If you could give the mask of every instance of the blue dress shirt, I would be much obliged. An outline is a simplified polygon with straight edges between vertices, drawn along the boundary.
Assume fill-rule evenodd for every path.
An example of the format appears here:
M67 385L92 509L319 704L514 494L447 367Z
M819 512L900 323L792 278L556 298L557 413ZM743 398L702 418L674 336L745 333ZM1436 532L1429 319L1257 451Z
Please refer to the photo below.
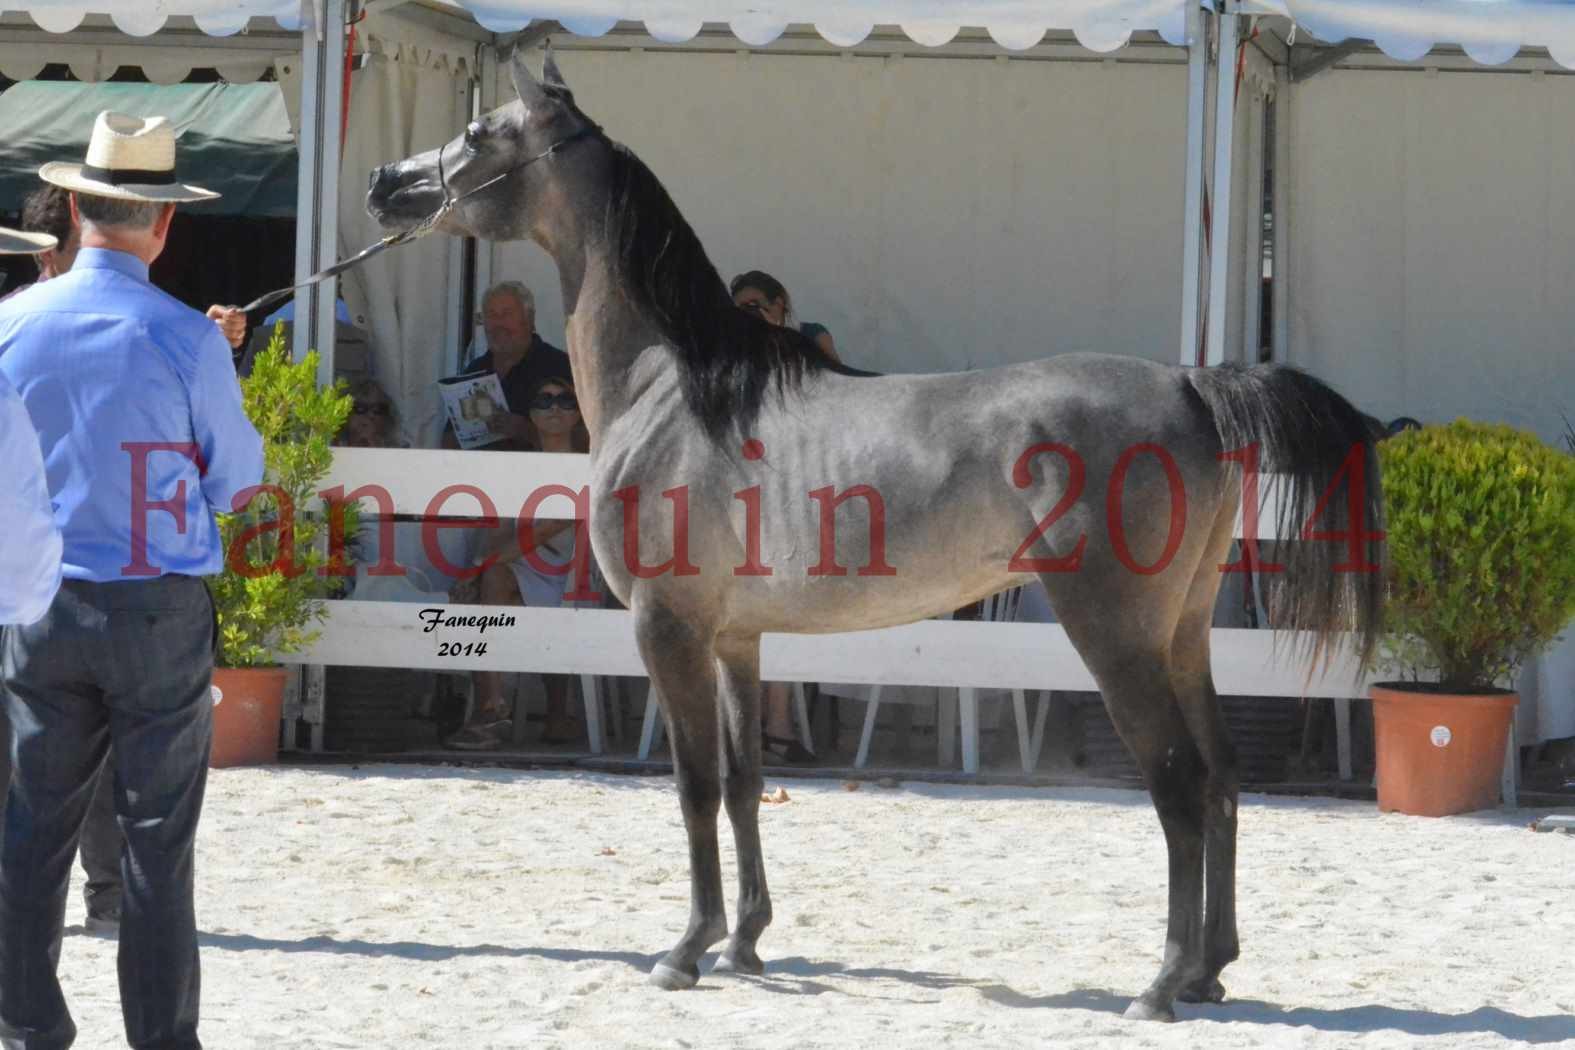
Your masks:
M60 585L62 540L53 515L38 438L22 401L4 376L0 375L0 480L0 520L6 524L0 532L0 624L31 624L42 618L50 606Z
M263 472L262 440L245 415L228 345L213 321L149 284L147 265L128 253L83 247L69 273L34 286L0 303L0 371L18 391L37 431L64 546L63 576L102 582L143 579L169 573L205 575L221 571L224 554L212 510L230 511L236 493L260 482Z

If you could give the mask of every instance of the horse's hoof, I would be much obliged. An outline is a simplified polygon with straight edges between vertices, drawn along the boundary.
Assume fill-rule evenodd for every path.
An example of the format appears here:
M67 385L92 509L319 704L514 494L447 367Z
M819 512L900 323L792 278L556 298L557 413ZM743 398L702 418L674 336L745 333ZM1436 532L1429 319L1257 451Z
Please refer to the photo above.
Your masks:
M693 987L698 983L699 977L698 967L693 967L686 971L678 969L663 962L657 962L650 973L650 983L664 990L672 991L685 990Z
M764 963L752 948L729 948L719 956L713 967L713 972L761 976L764 971Z
M1124 1012L1124 1017L1129 1020L1172 1022L1176 1020L1173 1010L1167 1005L1156 1006L1141 999L1135 999Z
M1226 998L1226 990L1218 979L1211 978L1195 982L1185 987L1179 992L1177 997L1179 1001L1190 1003L1220 1003Z

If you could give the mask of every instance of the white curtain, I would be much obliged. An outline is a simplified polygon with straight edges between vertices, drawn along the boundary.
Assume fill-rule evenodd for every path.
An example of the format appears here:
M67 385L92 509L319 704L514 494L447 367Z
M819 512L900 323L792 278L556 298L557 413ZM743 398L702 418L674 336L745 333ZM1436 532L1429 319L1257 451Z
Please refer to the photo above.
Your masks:
M438 234L385 252L341 277L340 292L372 343L374 376L397 405L403 437L413 447L435 447L442 429L442 406L435 384L447 371L443 350L447 340L445 308L449 281L459 277L449 270L450 238ZM467 82L448 70L371 53L366 66L353 77L348 137L343 150L339 206L339 251L342 258L377 240L383 232L364 210L368 174L373 167L433 148L458 134L468 119Z
M1185 65L854 59L820 56L589 51L565 48L555 56L583 108L650 165L694 227L723 278L757 267L776 275L790 291L798 319L827 325L845 362L878 371L929 372L996 366L1080 349L1174 360L1180 308L1180 217L1186 81ZM532 244L493 245L493 278L524 280L536 291L540 334L561 346L563 315L558 276L549 258ZM498 98L514 98L505 68L499 68Z

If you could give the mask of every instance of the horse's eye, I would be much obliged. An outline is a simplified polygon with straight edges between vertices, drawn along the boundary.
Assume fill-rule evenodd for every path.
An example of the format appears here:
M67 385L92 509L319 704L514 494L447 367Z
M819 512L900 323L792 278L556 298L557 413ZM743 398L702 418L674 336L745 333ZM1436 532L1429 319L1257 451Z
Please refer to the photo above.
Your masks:
M474 153L479 149L482 137L482 129L479 123L474 122L467 126L464 135L464 145L467 152Z

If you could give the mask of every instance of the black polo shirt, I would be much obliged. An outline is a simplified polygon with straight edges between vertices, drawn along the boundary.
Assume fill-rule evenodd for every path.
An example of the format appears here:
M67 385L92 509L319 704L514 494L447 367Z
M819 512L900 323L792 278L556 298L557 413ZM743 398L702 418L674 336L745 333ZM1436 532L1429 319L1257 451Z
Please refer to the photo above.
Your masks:
M529 415L528 399L534 387L543 380L555 377L573 380L569 359L565 352L533 334L532 345L525 357L505 375L499 377L510 412L521 415ZM466 374L493 371L492 353L488 351L472 363Z

